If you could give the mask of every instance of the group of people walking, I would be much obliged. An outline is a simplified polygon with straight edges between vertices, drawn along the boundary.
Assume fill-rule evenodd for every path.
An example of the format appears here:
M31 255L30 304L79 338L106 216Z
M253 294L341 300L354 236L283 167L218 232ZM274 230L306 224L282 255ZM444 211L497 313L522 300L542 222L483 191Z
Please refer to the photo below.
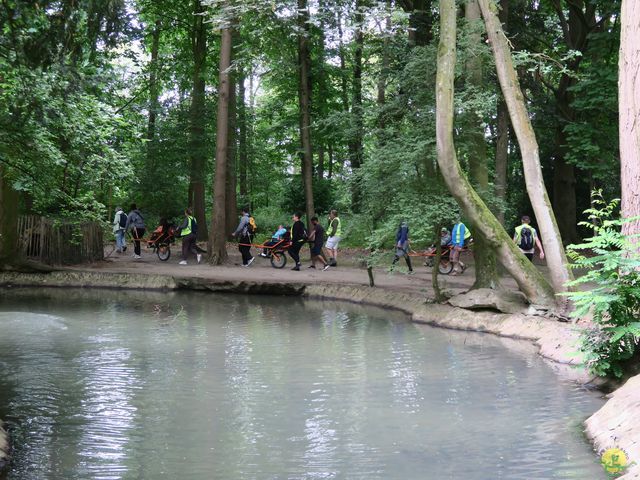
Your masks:
M309 233L302 219L302 215L297 212L292 215L292 227L286 227L281 224L272 236L270 241L262 245L263 251L260 255L265 257L269 255L270 247L284 240L291 242L287 251L295 263L292 270L299 271L301 266L300 251L306 243L310 243L311 257L311 264L308 268L320 268L325 271L332 267L337 267L337 258L338 248L341 238L341 223L337 210L332 210L329 215L328 236L317 216L311 217ZM242 256L242 267L249 267L256 258L251 255L252 240L256 224L252 220L248 208L243 208L241 220L232 235L239 240L239 250ZM323 246L328 254L325 257ZM325 244L325 237L328 237Z
M127 215L120 206L116 207L116 211L113 223L113 230L116 240L116 252L123 253L127 251L126 240L126 233L130 234L134 244L134 252L133 257L137 259L141 258L141 240L144 235L146 230L144 219L134 202L130 207Z
M331 267L337 267L338 247L342 237L342 225L337 210L330 210L327 229L322 226L317 216L310 218L310 233L301 219L302 215L296 212L292 216L292 227L280 225L269 241L264 244L261 256L269 256L269 248L284 240L290 241L290 245L287 250L295 265L292 270L299 271L301 266L300 252L304 245L309 243L311 252L311 265L307 268L327 270ZM113 230L116 240L116 252L123 253L127 251L126 234L130 235L134 244L134 259L141 259L141 242L146 230L144 219L136 204L132 204L127 215L121 207L117 207L113 223ZM441 246L450 248L448 253L454 268L451 275L460 275L467 267L460 259L461 252L472 240L471 230L459 219L450 230L442 227L440 240ZM537 247L540 259L544 259L544 251L536 229L530 225L531 219L526 215L521 217L521 224L514 230L513 241L531 262ZM177 230L177 235L182 238L182 258L179 264L186 265L188 256L191 252L199 264L203 258L196 244L198 225L191 209L187 208L184 212L184 220ZM250 215L249 208L245 207L238 225L232 235L237 238L242 259L242 267L249 267L255 259L251 253L252 243L256 228L255 220ZM410 256L409 226L407 221L402 221L396 233L395 244L395 253L391 269L395 267L400 258L404 258L410 274L414 272Z
M471 232L463 222L459 220L453 225L451 232L446 228L441 229L440 242L442 247L448 247L449 260L453 263L452 275L458 275L464 272L466 265L460 260L461 252L473 241ZM513 237L514 242L525 256L532 262L537 247L540 259L544 259L544 250L536 229L530 225L531 220L529 216L523 215L521 219L521 224L515 230ZM410 248L409 235L409 227L407 221L402 221L397 230L396 237L395 255L392 264L392 270L400 258L404 258L410 274L414 273L409 252ZM435 251L435 247L431 246L431 252Z
M341 222L336 209L329 213L328 235L316 215L310 219L311 231L307 232L300 213L294 213L292 217L293 225L289 228L281 225L266 244L262 256L267 256L269 247L286 238L291 242L287 251L295 263L293 271L299 271L301 266L300 251L306 243L310 243L311 255L311 264L308 268L320 268L324 270L337 266L338 248L342 233ZM135 204L132 204L127 215L121 207L117 207L113 222L113 232L116 239L116 253L126 253L126 237L129 233L134 244L134 259L141 259L141 242L146 230L144 218ZM198 225L191 209L186 208L183 221L176 231L176 236L182 237L182 258L179 264L186 265L190 253L195 256L197 263L201 263L202 257L196 243ZM251 253L252 243L256 228L255 220L250 215L249 208L245 207L238 225L232 234L238 241L243 267L249 267L255 259ZM168 222L164 221L160 223L163 235Z

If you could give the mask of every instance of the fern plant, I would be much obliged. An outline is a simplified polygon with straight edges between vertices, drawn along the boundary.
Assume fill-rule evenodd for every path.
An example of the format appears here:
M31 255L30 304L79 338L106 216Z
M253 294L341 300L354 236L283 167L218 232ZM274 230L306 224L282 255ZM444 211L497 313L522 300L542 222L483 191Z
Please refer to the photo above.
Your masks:
M584 274L568 284L577 289L566 294L577 306L573 314L576 317L593 316L593 326L585 331L581 339L581 348L591 372L600 376L612 375L618 377L622 376L624 362L632 358L637 350L640 339L640 259L637 243L638 235L626 236L622 233L622 225L631 219L625 220L618 218L619 200L607 203L600 192L594 192L593 207L585 211L589 220L579 224L593 230L593 235L582 243L568 246L568 254L572 261L572 268L584 270Z

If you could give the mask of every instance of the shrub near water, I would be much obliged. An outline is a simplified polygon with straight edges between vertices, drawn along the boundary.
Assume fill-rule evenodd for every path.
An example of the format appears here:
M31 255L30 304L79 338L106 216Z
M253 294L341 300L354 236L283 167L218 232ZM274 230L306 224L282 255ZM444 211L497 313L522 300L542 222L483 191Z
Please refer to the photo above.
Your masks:
M616 217L619 200L606 204L599 195L594 202L597 208L586 210L590 220L580 224L593 230L594 236L587 239L583 244L568 246L568 254L573 261L573 268L587 269L587 273L568 285L573 286L588 284L589 290L572 292L567 294L576 306L574 317L592 316L594 325L583 334L581 347L591 372L600 376L614 375L621 378L625 363L635 356L640 338L640 257L636 246L631 242L637 238L629 238L622 234L621 227L625 221Z

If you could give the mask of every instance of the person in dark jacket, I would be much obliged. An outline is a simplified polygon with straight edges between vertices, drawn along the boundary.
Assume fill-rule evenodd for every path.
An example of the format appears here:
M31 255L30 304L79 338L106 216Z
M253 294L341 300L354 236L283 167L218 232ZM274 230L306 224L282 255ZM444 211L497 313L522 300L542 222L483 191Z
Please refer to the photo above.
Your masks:
M291 231L291 240L292 244L288 251L290 256L295 262L294 271L299 271L301 263L300 262L299 252L307 238L307 233L304 224L300 219L302 214L296 213L292 215L293 223Z
M128 215L126 224L125 231L129 232L130 230L134 243L134 250L133 259L141 259L141 240L145 233L145 228L144 219L137 207L135 203L131 204L130 211Z
M236 229L233 234L233 236L238 238L239 244L239 251L241 251L243 267L249 267L254 260L254 258L251 254L250 249L251 249L250 218L249 207L242 208L242 217Z
M323 271L327 270L330 266L325 260L322 254L323 243L324 243L325 232L324 228L320 224L317 217L315 216L311 218L312 230L308 240L311 242L311 257L312 265L308 268L316 268L316 262L322 263Z
M181 265L187 265L187 259L189 252L193 253L195 255L198 265L201 261L201 254L197 252L196 245L197 232L198 226L196 220L193 216L192 210L189 207L184 210L185 218L179 229L180 229L180 235L182 239L182 260L178 263Z
M392 265L395 265L401 257L404 257L408 267L409 273L413 273L412 265L410 258L408 254L409 250L409 228L407 222L403 221L400 225L397 232L396 237L396 251L394 259Z

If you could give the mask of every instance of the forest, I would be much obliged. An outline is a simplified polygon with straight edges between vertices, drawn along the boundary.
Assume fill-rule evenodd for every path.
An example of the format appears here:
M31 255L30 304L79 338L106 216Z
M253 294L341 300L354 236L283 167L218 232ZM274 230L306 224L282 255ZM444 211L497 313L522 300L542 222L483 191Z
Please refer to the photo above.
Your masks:
M17 214L34 214L56 219L111 222L115 206L136 203L149 219L179 218L187 205L193 207L200 241L208 241L209 262L225 262L225 242L237 223L240 208L248 205L262 232L270 232L298 210L309 218L337 208L344 220L344 245L374 250L392 246L398 223L408 220L414 245L430 244L441 228L463 218L475 234L476 287L498 284L497 263L502 264L530 299L544 300L565 289L571 278L564 246L578 243L591 234L584 211L622 196L625 209L621 162L618 80L624 2L612 0L478 0L437 2L430 0L197 0L181 2L161 0L3 0L0 6L0 194L0 225L8 225ZM550 286L508 241L522 214L531 216L541 234L551 272ZM637 33L635 2L627 2L631 38ZM0 249L7 259L7 233ZM630 101L639 96L632 84Z

